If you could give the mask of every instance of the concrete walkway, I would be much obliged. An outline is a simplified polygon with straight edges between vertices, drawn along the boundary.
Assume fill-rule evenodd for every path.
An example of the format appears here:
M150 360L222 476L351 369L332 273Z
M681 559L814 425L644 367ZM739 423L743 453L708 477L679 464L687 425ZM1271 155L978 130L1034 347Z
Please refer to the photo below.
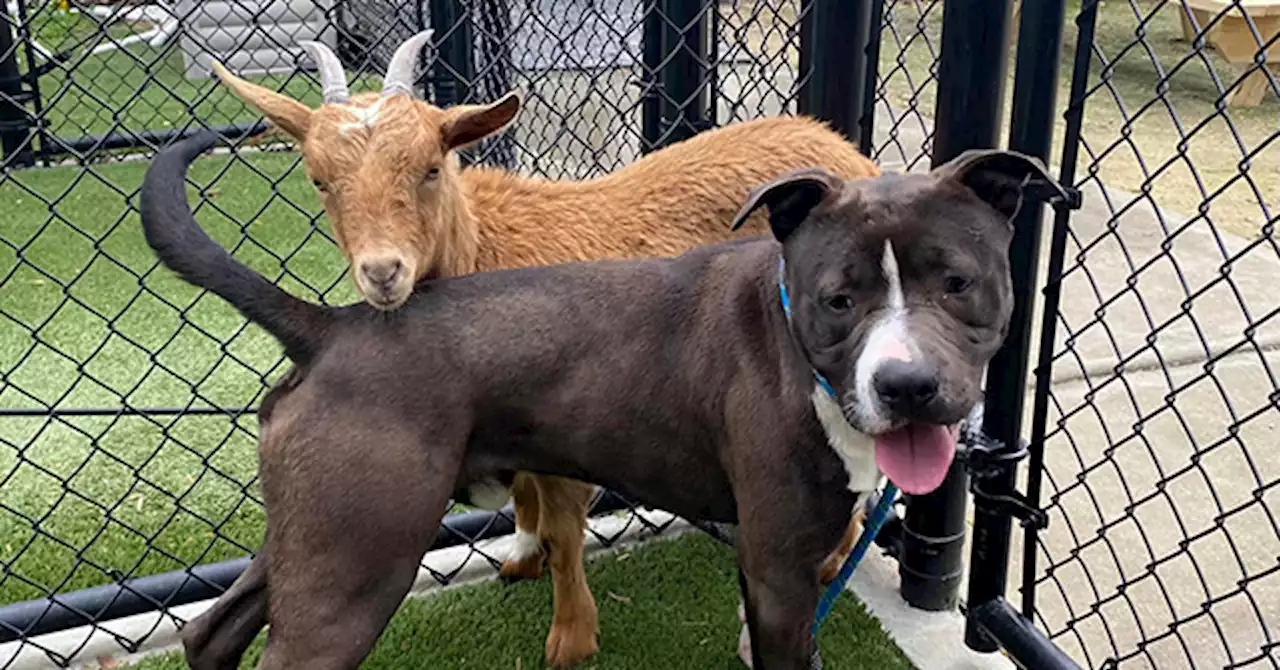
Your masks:
M1280 308L1280 256L1273 245L1216 233L1207 222L1161 210L1147 198L1092 182L1084 185L1084 208L1072 216L1049 409L1044 492L1052 517L1038 553L1038 611L1041 626L1087 668L1115 657L1123 668L1272 667L1280 638L1280 548L1280 317L1266 319ZM901 147L884 153L882 164L927 169L927 160L916 160L925 135L919 128L899 129ZM1021 567L1011 569L1011 598L1017 598ZM1015 536L1015 556L1021 557L1020 535Z

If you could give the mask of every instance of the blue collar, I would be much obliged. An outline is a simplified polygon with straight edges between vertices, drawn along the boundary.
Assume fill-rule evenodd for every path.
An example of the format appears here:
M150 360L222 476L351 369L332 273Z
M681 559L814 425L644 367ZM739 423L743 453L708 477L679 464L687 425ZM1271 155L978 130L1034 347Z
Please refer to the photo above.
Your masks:
M779 257L778 284L781 306L786 317L789 329L792 327L792 315L789 297L785 282L785 261L781 255ZM832 386L824 376L810 365L812 374L819 385L833 400L838 400L838 397Z

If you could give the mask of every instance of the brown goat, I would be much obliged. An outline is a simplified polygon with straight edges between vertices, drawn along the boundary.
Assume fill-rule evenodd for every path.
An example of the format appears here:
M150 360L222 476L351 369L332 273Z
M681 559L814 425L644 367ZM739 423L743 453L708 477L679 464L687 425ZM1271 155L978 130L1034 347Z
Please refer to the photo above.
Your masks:
M230 88L301 144L307 171L317 187L359 291L372 306L390 310L404 303L418 279L585 260L678 254L696 246L730 239L729 225L752 187L768 182L793 169L816 166L846 178L877 176L880 170L837 133L817 120L801 117L760 119L709 131L656 152L612 174L586 181L549 181L484 167L460 168L455 151L505 130L520 109L520 98L514 92L491 104L439 108L411 96L416 57L431 35L427 30L400 46L389 65L382 92L350 96L338 57L321 44L303 43L319 66L325 93L323 106L313 110L286 96L242 80L215 62L214 72ZM512 486L517 522L516 546L501 571L508 578L540 576L544 548L554 581L554 616L546 647L547 662L556 666L576 662L596 653L597 609L584 578L582 555L587 509L595 487L576 481L518 473ZM832 578L859 525L856 519L824 568L824 580ZM767 230L760 214L743 235L756 235Z

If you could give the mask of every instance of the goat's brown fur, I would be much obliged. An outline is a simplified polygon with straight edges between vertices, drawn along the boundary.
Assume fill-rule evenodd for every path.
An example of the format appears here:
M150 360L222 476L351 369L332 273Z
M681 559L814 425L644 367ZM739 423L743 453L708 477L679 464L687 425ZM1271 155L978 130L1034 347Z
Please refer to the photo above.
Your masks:
M285 96L239 79L217 64L214 72L236 93L301 143L307 170L318 188L339 244L351 264L356 285L373 307L395 309L409 297L416 279L585 260L678 254L696 246L732 238L729 226L751 189L799 167L821 167L845 179L878 176L878 167L824 123L805 117L768 118L725 126L662 149L614 173L587 181L549 181L485 167L460 168L454 151L501 131L514 120L521 102L513 93L490 105L462 105L445 110L403 94L354 96L345 104L326 104L314 111ZM534 533L547 552L554 583L554 617L546 648L547 661L555 666L582 660L596 651L597 611L582 570L583 531L593 487L569 480L519 473L513 486L518 529ZM538 577L543 563L541 555L503 564L505 577ZM828 559L823 576L830 579L857 526L854 520L838 553ZM768 230L759 212L740 235L756 235Z

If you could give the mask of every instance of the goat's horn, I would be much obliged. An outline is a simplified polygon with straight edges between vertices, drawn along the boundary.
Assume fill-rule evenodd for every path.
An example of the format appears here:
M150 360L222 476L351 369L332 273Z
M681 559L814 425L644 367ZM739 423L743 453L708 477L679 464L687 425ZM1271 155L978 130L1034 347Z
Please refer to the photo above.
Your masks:
M383 96L399 93L412 94L415 81L415 70L418 55L422 48L431 38L434 30L428 29L417 34L407 40L397 48L388 65L381 92Z
M315 61L319 71L323 92L323 100L325 104L335 103L339 104L346 103L349 98L349 91L342 65L335 53L325 44L315 41L299 41L298 43Z

